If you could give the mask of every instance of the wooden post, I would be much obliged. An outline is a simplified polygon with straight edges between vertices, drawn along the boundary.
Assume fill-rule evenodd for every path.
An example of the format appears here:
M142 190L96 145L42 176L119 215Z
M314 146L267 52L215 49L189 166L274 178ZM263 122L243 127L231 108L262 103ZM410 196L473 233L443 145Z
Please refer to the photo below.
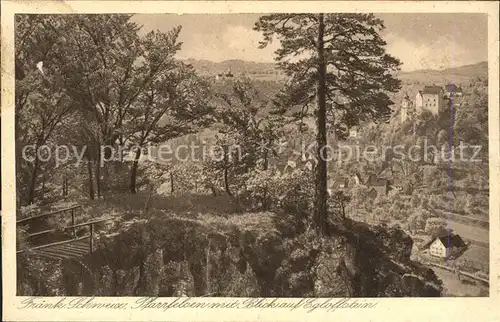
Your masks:
M94 226L93 222L90 226L90 252L92 255L94 245L93 241L94 235Z
M174 172L170 171L170 182L171 194L175 193L174 192L174 178L173 173Z
M73 225L72 231L73 229L73 237L76 238L76 227L74 227L75 225L75 208L72 208L71 211L72 227Z

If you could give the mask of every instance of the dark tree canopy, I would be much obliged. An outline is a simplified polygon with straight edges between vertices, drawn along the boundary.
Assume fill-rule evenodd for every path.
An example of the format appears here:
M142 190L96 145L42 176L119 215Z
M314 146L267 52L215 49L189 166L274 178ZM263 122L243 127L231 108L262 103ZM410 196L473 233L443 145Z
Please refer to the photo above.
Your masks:
M328 214L327 171L327 127L337 137L344 138L351 126L358 125L361 121L387 119L391 113L391 101L386 93L397 91L400 87L400 81L392 77L392 72L397 71L400 61L384 52L386 43L379 34L384 28L383 22L372 14L273 14L261 17L256 24L254 29L263 33L264 40L260 44L263 48L276 38L281 41L281 47L275 52L278 65L289 78L289 82L276 101L279 114L292 109L295 117L310 116L309 108L312 103L316 103L314 114L317 128L316 139L315 200L313 220L318 231L325 233Z
M400 81L394 78L392 73L397 70L400 64L399 60L386 53L385 48L386 43L379 34L385 29L383 21L370 14L334 13L336 14L324 14L324 57L327 68L326 79L326 103L329 122L335 121L335 129L341 136L345 129L358 124L365 120L379 121L387 119L391 113L390 105L393 104L386 92L396 92L400 87ZM315 90L318 70L317 39L319 24L318 14L271 14L260 18L254 29L263 33L264 39L260 44L263 48L276 39L281 40L281 47L276 52L276 61L290 79L280 98L281 112L294 108L296 116L301 117L311 115L308 108L317 98Z

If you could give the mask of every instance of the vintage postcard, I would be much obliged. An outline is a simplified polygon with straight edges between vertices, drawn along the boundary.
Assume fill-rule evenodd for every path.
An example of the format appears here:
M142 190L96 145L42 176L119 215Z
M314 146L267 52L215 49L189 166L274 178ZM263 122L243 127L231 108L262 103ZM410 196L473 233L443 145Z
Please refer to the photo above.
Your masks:
M1 16L1 164L3 319L10 321L144 321L297 321L312 320L423 321L448 320L500 321L499 118L499 4L494 2L413 2L133 1L3 1Z

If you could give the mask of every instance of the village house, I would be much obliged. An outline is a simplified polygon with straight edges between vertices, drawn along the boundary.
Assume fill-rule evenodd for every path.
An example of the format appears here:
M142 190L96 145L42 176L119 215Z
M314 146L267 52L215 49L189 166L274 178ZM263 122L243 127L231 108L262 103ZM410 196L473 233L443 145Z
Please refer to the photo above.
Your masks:
M383 196L387 195L389 188L388 180L383 178L380 178L374 174L371 174L366 181L366 185L369 189L369 191L370 191L374 190L379 196Z
M455 255L459 253L463 250L466 245L460 236L455 234L443 234L435 238L433 242L430 245L429 249L429 253L434 256L442 258L448 258Z
M340 189L344 189L348 187L349 185L349 180L347 177L341 176L337 176L339 177L335 177L329 180L328 185L329 188L335 190Z
M462 86L456 86L456 85L452 83L445 86L444 93L444 97L448 98L449 99L455 97L462 97L463 95L463 91L461 87Z
M354 126L349 129L349 137L354 138L358 138L359 136L359 128L358 126Z
M216 76L216 80L219 80L225 78L233 78L234 76L231 70L231 68L229 68L227 73L218 73Z
M423 90L418 92L416 95L415 105L417 114L426 110L430 111L434 115L438 115L442 110L444 105L443 96L444 96L443 89L439 86L425 86Z
M404 187L404 184L402 180L398 178L393 178L390 182L390 189L393 189L397 191L403 191Z
M357 172L351 177L353 177L353 181L356 186L360 186L364 184L363 183L361 175Z

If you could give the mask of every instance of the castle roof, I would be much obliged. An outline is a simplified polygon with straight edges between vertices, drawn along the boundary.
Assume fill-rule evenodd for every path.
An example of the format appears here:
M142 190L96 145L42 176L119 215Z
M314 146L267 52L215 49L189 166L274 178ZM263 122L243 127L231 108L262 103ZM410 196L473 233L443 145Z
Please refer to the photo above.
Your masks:
M423 94L439 94L442 90L443 89L439 86L425 86L423 90Z

